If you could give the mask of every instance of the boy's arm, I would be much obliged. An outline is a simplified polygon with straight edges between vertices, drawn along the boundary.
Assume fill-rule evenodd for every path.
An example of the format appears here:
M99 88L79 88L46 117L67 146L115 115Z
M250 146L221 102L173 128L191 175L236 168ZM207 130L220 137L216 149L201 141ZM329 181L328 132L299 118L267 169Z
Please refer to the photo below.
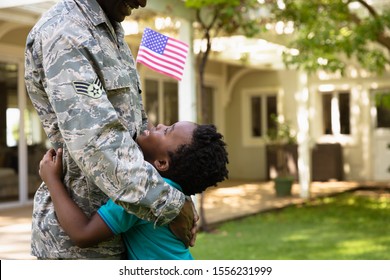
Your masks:
M40 163L39 173L42 179L46 184L49 190L54 206L57 217L62 227L76 245L80 247L88 247L108 239L115 235L98 214L94 214L90 219L85 214L70 197L64 185L61 180L62 176L62 151L60 148L56 154L55 149L50 149L44 156Z

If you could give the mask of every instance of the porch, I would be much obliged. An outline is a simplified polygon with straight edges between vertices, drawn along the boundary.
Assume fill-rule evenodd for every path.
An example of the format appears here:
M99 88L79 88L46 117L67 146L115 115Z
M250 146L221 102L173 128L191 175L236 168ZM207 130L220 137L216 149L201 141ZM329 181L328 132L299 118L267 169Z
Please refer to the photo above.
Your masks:
M273 182L265 182L243 181L229 180L216 187L207 190L205 198L205 218L208 224L217 224L221 222L276 209L282 208L290 205L303 203L304 201L299 195L299 184L294 184L291 197L276 197L273 188ZM31 215L32 211L32 205L22 207L0 210L0 259L35 259L30 254ZM386 188L390 188L390 183L382 183L366 182L362 183L352 182L313 182L311 188L312 197L328 196L361 188L372 188L373 190L379 187Z

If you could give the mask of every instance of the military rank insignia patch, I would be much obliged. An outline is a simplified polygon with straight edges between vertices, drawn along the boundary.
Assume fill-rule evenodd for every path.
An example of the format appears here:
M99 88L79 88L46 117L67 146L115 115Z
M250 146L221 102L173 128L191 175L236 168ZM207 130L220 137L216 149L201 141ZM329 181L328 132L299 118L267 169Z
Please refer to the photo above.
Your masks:
M99 79L97 77L93 83L90 83L78 81L73 82L73 85L77 93L89 96L93 98L100 98L102 95L103 91L103 87Z

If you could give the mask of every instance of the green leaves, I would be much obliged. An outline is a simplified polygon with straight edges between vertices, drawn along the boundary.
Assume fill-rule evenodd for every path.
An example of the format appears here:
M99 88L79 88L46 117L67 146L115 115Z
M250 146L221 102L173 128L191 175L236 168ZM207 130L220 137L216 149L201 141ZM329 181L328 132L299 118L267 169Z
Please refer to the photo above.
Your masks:
M260 7L257 0L186 0L185 5L189 8L196 9L202 17L198 18L200 22L200 26L208 26L211 31L215 34L222 33L226 35L230 35L239 33L247 36L252 37L260 31L260 27L258 23L257 18L252 15ZM211 19L215 19L215 20L210 27ZM198 32L202 33L202 29Z
M296 33L288 47L299 50L299 55L284 54L285 64L291 68L300 68L312 73L322 68L327 71L345 73L346 66L354 59L359 62L362 67L371 72L382 73L389 62L388 56L390 49L390 38L387 31L390 27L390 9L378 11L367 2L365 6L361 5L357 8L357 2L364 3L364 1L324 0L307 1L303 0L284 0L285 8L281 10L274 1L269 1L270 8L274 13L274 20L286 21L293 21Z
M185 3L185 4L188 8L192 8L199 9L206 7L219 6L236 6L240 5L241 0L186 0Z

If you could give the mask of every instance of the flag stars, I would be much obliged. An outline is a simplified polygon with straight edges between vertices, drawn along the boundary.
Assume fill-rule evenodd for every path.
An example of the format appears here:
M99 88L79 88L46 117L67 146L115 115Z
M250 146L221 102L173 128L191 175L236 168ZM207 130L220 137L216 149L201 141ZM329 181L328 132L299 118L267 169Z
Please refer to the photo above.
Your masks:
M150 29L145 29L145 35L141 41L141 45L146 47L152 50L157 53L162 54L164 53L165 48L168 41L169 37L166 36L162 34L156 32Z
M181 80L184 71L184 67L189 48L187 44L176 39L164 35L148 28L145 28L140 47L138 52L136 61L158 72L176 79Z

